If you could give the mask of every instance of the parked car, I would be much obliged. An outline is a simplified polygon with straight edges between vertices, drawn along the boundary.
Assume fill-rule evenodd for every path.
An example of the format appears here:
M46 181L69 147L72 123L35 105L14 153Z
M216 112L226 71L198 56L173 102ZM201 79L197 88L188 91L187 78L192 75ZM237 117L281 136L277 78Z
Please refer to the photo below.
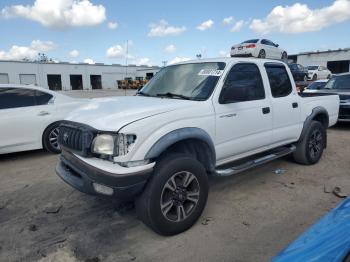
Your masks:
M308 71L308 79L314 81L315 81L319 79L329 79L332 75L331 71L327 69L327 68L323 66L312 65L307 67Z
M307 69L302 66L302 65L294 63L288 65L290 69L292 74L295 81L301 81L306 82L308 77L308 73Z
M200 216L206 204L208 193L208 175L229 176L286 155L293 154L295 161L302 164L311 165L319 161L326 145L326 129L336 123L338 117L339 97L335 95L325 95L309 94L305 97L298 95L290 70L286 64L280 61L250 58L219 58L185 62L165 67L152 78L135 96L129 97L107 98L95 100L71 113L61 125L59 139L62 152L56 171L59 177L77 190L94 195L103 195L121 199L135 200L138 217L156 232L163 235L173 235L184 231L191 227Z
M324 89L325 86L328 81L328 79L320 79L322 80L318 80L311 83L304 89L304 92L318 92L316 91L320 90Z
M350 219L349 221L350 213L350 198L348 198L343 201L334 209L312 226L285 249L279 253L276 257L272 259L272 262L286 262L303 261L336 262L350 262Z
M40 87L23 85L0 84L0 91L0 154L39 149L43 148L52 153L60 153L60 148L57 141L58 137L60 121L64 119L71 110L77 108L82 102L82 100L78 100Z
M287 60L288 56L286 51L280 48L278 44L276 44L269 40L265 39L252 39L243 42L240 44L232 46L230 54L231 54L231 57L252 57L263 58L278 59Z
M325 86L323 90L328 93L334 93L339 95L340 99L339 117L339 121L344 122L350 122L350 73L346 73L344 74L334 75L327 83Z

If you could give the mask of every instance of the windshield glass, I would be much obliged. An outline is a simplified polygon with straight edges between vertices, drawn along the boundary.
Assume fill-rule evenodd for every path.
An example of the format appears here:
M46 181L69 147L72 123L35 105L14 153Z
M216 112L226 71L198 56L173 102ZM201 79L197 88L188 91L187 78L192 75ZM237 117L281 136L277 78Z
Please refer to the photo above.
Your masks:
M318 70L318 66L308 66L307 69L310 70Z
M260 40L258 39L250 39L252 40L248 40L241 43L241 44L250 43L256 43Z
M210 96L223 72L226 64L222 62L208 62L206 63L192 63L168 66L159 71L138 93L140 95L159 97L164 97L182 99L201 100L205 100Z
M326 89L349 89L350 91L350 75L344 75L340 76L334 76L329 80L325 86Z
M327 82L314 82L310 84L307 88L307 89L312 90L319 90L324 88Z

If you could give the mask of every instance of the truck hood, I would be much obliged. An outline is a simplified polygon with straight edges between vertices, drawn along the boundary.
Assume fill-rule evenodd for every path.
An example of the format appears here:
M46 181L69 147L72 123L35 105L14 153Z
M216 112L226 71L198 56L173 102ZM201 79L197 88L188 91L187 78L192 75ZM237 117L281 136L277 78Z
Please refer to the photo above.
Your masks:
M80 107L69 114L66 120L82 123L103 131L117 131L126 125L139 120L178 109L191 106L199 101L194 101L175 99L161 98L137 96L128 96L126 97L115 97L91 99L88 103Z

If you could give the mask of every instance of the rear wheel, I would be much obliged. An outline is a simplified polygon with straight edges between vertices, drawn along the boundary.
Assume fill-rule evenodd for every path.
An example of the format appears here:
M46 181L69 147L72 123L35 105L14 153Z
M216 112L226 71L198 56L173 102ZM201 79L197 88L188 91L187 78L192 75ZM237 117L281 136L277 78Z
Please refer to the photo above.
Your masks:
M202 164L192 157L185 154L173 154L160 160L155 169L152 179L147 185L143 193L136 201L136 210L139 218L156 232L162 235L174 235L182 232L190 228L199 218L206 204L208 193L208 180L206 172Z
M296 150L293 155L295 161L300 164L311 165L317 163L320 159L323 153L326 143L326 131L322 124L316 121L312 121L304 137L297 145Z
M266 53L264 49L262 49L259 51L258 58L266 58Z
M281 59L283 60L287 60L288 58L288 56L286 52L283 52L282 55Z
M58 122L52 124L48 127L46 129L44 132L43 137L43 148L49 152L56 154L59 154L61 151L60 147L58 143L59 127L60 123Z

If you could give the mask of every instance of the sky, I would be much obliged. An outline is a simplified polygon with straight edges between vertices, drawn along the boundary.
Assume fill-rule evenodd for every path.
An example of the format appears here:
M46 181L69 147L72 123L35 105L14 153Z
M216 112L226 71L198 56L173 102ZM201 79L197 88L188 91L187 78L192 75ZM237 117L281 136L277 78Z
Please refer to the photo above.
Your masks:
M301 0L297 1L287 0L256 0L244 1L222 0L186 0L168 1L152 0L142 1L130 0L126 1L112 0L4 0L0 1L0 32L1 36L0 47L0 59L7 60L36 59L38 53L44 53L55 61L117 64L162 65L165 60L167 64L195 58L198 53L205 57L227 56L232 45L253 38L267 38L277 43L290 54L307 51L334 49L350 47L350 0Z

